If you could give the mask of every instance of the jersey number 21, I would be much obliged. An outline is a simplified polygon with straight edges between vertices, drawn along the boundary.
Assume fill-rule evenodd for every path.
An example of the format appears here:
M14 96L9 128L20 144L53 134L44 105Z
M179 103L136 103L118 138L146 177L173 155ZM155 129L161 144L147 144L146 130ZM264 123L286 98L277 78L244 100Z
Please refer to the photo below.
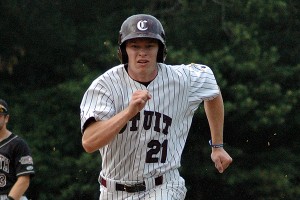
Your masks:
M168 140L164 140L161 144L158 140L153 140L148 143L147 147L151 149L147 151L146 159L146 163L158 163L159 161L159 153L161 150L161 158L160 162L165 164L167 153Z

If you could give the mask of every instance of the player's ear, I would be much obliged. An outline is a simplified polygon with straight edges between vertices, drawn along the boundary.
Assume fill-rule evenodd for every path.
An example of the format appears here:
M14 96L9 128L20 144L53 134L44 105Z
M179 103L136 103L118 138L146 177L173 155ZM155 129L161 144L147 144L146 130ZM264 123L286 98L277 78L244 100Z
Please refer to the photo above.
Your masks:
M5 116L5 123L8 123L10 115L9 117L9 114L8 114L6 115Z
M118 57L121 63L122 63L122 52L120 46L118 49Z
M126 50L126 45L122 44L118 49L118 56L121 63L124 64L128 63L128 56Z

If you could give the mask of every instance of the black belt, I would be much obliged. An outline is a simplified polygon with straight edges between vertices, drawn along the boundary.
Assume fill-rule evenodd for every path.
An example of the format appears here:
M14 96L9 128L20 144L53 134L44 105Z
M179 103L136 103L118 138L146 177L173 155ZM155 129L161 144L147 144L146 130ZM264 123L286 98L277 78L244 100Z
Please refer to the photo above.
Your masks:
M145 182L141 182L143 183L139 183L132 185L128 185L116 183L116 185L115 189L118 191L125 191L129 193L139 192L147 190L146 189L146 187ZM160 177L155 178L155 186L161 185L163 182L163 176L158 176ZM105 179L101 177L100 180L102 186L107 187L107 184Z

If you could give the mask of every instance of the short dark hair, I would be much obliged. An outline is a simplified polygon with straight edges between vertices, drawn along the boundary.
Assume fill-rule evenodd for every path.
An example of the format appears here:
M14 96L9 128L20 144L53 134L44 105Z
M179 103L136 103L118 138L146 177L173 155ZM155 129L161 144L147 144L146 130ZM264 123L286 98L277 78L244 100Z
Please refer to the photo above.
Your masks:
M9 113L8 109L8 105L5 100L1 99L0 100L0 114L8 114Z

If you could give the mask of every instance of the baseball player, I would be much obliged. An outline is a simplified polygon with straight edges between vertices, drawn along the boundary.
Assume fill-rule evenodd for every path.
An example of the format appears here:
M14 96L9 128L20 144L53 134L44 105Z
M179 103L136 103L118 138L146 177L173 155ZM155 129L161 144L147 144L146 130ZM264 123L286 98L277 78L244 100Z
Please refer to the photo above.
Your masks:
M26 142L22 139L8 130L6 126L9 120L9 116L8 105L4 100L0 99L0 200L27 200L24 194L28 188L30 183L30 179L34 174L33 161L30 152L29 148Z
M139 199L156 200L181 200L185 198L186 192L185 182L178 172L182 153L192 121L193 116L200 103L204 101L204 105L211 131L211 137L210 144L212 148L211 157L217 169L221 174L233 160L223 148L223 123L224 119L223 100L212 70L207 66L199 64L179 65L170 65L164 64L166 53L165 33L160 21L151 15L139 14L131 16L124 21L119 32L119 47L118 51L121 64L110 69L93 81L85 93L80 106L81 114L82 144L85 150L90 153L99 150L102 158L102 167L99 177L101 200L114 200L118 199L135 200Z

